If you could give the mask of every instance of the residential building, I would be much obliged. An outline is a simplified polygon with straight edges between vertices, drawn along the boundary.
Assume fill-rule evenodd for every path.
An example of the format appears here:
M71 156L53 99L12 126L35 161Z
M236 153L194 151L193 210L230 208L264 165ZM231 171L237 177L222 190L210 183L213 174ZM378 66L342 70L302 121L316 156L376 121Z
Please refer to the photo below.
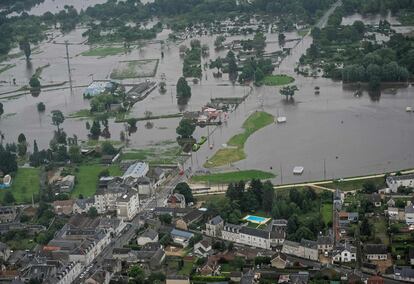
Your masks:
M337 188L334 194L333 202L334 208L335 209L338 211L340 211L342 209L342 205L344 201L344 194Z
M55 214L62 215L68 215L72 214L73 210L73 206L75 202L73 199L68 199L70 200L57 200L53 202L53 206Z
M176 228L183 230L188 230L190 225L194 223L198 222L203 219L204 213L205 211L198 209L194 209L192 210L181 218L176 221L175 224Z
M212 252L212 244L211 239L205 238L203 238L203 239L194 245L194 253L199 256L204 257L205 257L209 256Z
M302 238L301 243L300 243L303 248L303 253L304 251L303 258L317 261L318 259L318 246L317 242L309 240L303 239Z
M300 257L303 257L304 253L304 247L300 245L301 244L296 242L285 240L283 244L282 250L281 252L285 254L292 255Z
M317 242L318 249L320 253L325 253L330 252L333 250L334 244L333 236L331 235L323 236L325 235L318 235Z
M108 183L106 187L98 188L96 192L94 197L95 201L94 206L100 214L105 213L109 211L116 211L117 207L116 206L116 202L118 198L126 194L130 190L135 189L130 186L125 184L119 179L114 179L113 181Z
M147 229L142 235L138 236L137 240L137 244L141 246L143 246L149 243L153 243L158 242L158 233L155 231L151 229Z
M388 250L386 245L380 244L366 244L364 248L365 257L369 260L387 260L388 258Z
M175 229L173 229L170 234L172 238L174 243L178 244L184 247L187 247L189 243L189 241L194 235L194 234L189 232Z
M12 222L16 219L17 215L17 211L15 207L11 206L1 206L0 209L0 223L7 223Z
M410 204L405 207L405 220L407 225L414 225L414 204Z
M372 193L372 194L368 196L368 200L372 203L373 203L375 207L381 207L382 203L381 195L377 193Z
M55 185L58 192L59 191L61 193L67 193L72 191L74 187L75 183L75 176L71 175L68 175L58 180Z
M156 167L154 168L150 168L148 173L146 177L150 178L151 182L152 183L154 188L158 188L165 180L166 179L166 175L165 171L161 168L160 167Z
M177 193L173 193L175 194L170 195L167 200L167 207L172 208L185 208L186 206L186 201L184 195Z
M241 227L240 225L230 224L232 223L226 223L224 226L224 227L221 234L223 239L232 242L239 242L239 234Z
M136 216L139 211L139 199L138 192L134 189L130 189L125 193L121 196L119 196L116 200L116 206L117 216L120 218L127 220L131 220Z
M73 213L76 214L87 213L91 207L93 207L95 203L95 201L94 197L90 197L92 198L81 199L77 199L74 201L73 208Z
M349 262L356 261L357 256L357 252L356 247L346 244L344 245L340 245L336 247L335 248L332 252L332 261L334 262L345 263Z
M387 212L388 217L393 220L394 218L395 220L398 216L399 212L398 208L394 207L388 207Z
M414 282L414 269L408 266L406 266L396 267L398 266L394 267L394 279L400 281Z
M128 167L128 168L124 174L123 173L122 179L127 179L125 178L131 177L136 179L146 176L149 170L149 166L147 163L141 162L137 162Z
M214 237L219 237L221 236L221 232L224 228L224 220L220 217L222 216L217 215L206 223L206 229L204 233L209 236Z
M5 261L7 261L9 258L10 257L11 251L7 244L6 244L2 242L0 242L0 260Z
M155 270L160 268L165 259L165 252L163 248L158 244L153 244L149 245L147 244L142 247L139 251L128 249L130 248L114 248L112 255L113 259L117 259L121 261L124 261L131 264L139 264L140 267L148 271Z
M31 279L36 279L46 284L70 284L74 282L74 281L82 271L82 265L78 262L69 262L66 264L60 261L37 258L23 269L20 274L21 279L28 281Z
M287 257L284 253L278 253L274 255L271 260L271 266L276 268L279 269L285 269L287 265L288 262Z
M391 198L386 202L388 203L386 203L388 207L395 207L395 200L392 198Z
M389 176L386 178L386 182L388 187L390 190L390 191L395 193L397 192L399 187L414 187L414 174L409 174L407 175L393 176Z

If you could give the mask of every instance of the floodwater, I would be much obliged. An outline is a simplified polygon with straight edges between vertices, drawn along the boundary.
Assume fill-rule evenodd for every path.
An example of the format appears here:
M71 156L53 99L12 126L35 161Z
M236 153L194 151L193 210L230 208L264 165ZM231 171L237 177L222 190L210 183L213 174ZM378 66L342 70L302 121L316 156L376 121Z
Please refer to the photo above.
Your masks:
M208 142L188 160L187 166L191 166L194 170L202 168L207 159L234 135L240 132L242 123L253 111L264 110L276 116L280 114L287 117L287 123L280 125L273 124L257 132L248 139L245 149L248 159L223 167L227 169L260 169L273 172L279 176L274 181L286 183L327 178L337 178L413 167L414 114L404 112L407 106L414 106L414 88L410 86L397 89L396 93L386 91L374 101L367 93L355 98L353 90L343 88L342 83L322 78L306 78L294 74L293 69L300 56L312 42L311 36L307 36L302 40L289 42L289 47L293 48L290 56L284 60L275 73L281 72L293 75L299 90L295 96L295 103L287 102L280 96L278 87L265 87L255 88L247 100L234 112L230 114L229 120L220 127L196 128L195 137L211 134ZM167 92L161 95L156 89L148 98L134 106L131 116L136 117L144 116L145 111L151 111L155 115L176 113L182 110L177 104L175 96L175 85L182 72L182 60L179 56L178 43L164 46L165 57L161 59L161 44L155 41L131 52L103 58L86 57L79 54L89 49L81 35L83 30L79 29L63 36L56 33L52 41L42 43L32 57L32 68L28 69L24 59L14 59L4 63L17 64L14 68L0 74L0 81L7 81L0 88L0 93L17 89L27 83L36 68L50 63L50 67L44 69L41 76L42 84L58 83L68 80L64 41L69 39L72 76L74 86L85 86L93 79L107 79L111 71L120 60L160 58L156 79L165 73L167 84ZM13 99L3 99L5 114L0 120L0 131L4 133L6 141L16 141L19 134L24 132L30 143L36 138L41 148L48 146L54 127L51 123L50 110L59 109L66 115L89 107L89 101L82 98L83 87L76 87L72 95L68 89L42 92L38 97L27 95ZM192 85L192 97L185 110L199 110L211 97L242 97L250 87L232 85L224 74L222 78L214 78L211 70L203 70L203 78L199 84ZM144 128L145 122L138 122L138 131L130 136L131 147L142 148L158 142L176 139L175 129L180 121L176 119L153 120L154 127L150 129ZM86 120L67 118L62 126L69 136L76 134L80 139L87 140ZM210 57L202 60L206 62L219 56L225 56L226 51L215 52L213 47L214 37L206 36L198 39L210 46ZM267 53L280 50L276 34L268 34ZM124 129L124 125L115 123L111 120L109 126L112 140L119 140L119 133ZM305 170L302 176L292 176L293 166L303 166ZM41 101L46 104L46 112L42 114L37 113L36 104ZM166 39L169 31L165 29L156 40ZM137 83L145 79L123 80L124 83ZM296 33L288 33L287 39L299 38ZM320 86L320 95L314 95L315 86ZM11 78L16 78L17 86L10 86ZM214 145L211 151L207 144ZM189 44L190 38L184 44Z

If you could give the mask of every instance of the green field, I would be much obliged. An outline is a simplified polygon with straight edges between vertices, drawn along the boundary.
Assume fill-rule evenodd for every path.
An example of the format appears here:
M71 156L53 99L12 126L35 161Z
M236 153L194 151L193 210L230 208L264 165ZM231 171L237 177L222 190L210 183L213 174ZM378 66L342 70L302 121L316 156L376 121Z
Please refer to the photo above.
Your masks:
M272 173L256 170L247 170L243 171L231 172L224 173L220 173L194 176L190 179L194 182L198 182L219 183L224 183L237 182L242 180L247 181L253 179L259 179L261 180L273 178L276 176Z
M382 188L386 187L385 181L384 177L378 177L374 178L370 178L358 180L335 182L324 184L322 186L329 188L335 189L338 188L343 191L346 191L359 190L363 188L363 184L368 181L374 183L377 187L378 188Z
M332 222L333 216L333 204L329 203L323 203L321 207L321 213L323 217L325 224L328 224Z
M309 31L309 29L301 29L303 30L298 30L297 32L299 36L304 37Z
M261 82L262 83L265 85L270 86L277 86L286 85L291 83L295 81L296 80L292 77L286 75L280 74L282 75L269 75L264 78Z
M39 193L40 185L40 181L39 177L40 173L40 170L35 168L19 168L16 175L12 181L12 185L10 189L5 189L0 191L0 200L3 200L3 197L6 190L10 190L12 193L17 203L32 203L32 195L37 196Z
M118 176L122 174L118 166L114 165L108 167L101 165L83 165L79 167L79 171L75 173L76 179L76 184L74 189L71 194L74 197L78 197L81 193L85 197L90 197L94 195L96 191L98 183L98 176L101 171L108 168L111 175Z
M227 144L232 148L219 149L215 154L209 161L204 164L204 167L208 168L221 166L225 165L245 159L246 155L244 151L244 145L248 138L255 132L274 122L274 117L270 114L265 112L259 111L261 112L256 112L250 115L244 123L243 126L244 132L231 137Z
M82 56L91 56L102 57L111 56L123 53L126 50L122 47L114 47L109 46L105 47L97 47L87 51L81 53Z
M158 147L152 147L141 149L134 149L126 151L121 156L122 160L136 160L145 161L151 164L174 164L178 162L179 155L181 148L177 145L175 141L172 144L168 141L164 141L157 144L152 145Z
M185 275L189 276L191 274L193 266L193 263L189 261L184 261L183 267L178 271L178 275Z

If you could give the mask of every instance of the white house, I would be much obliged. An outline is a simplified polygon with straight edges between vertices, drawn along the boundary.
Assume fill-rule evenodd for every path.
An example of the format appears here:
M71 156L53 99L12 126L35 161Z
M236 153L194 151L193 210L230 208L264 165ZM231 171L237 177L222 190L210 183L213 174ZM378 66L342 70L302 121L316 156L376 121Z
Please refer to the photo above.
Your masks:
M199 256L204 257L206 257L210 255L212 251L212 247L211 240L206 238L203 238L202 240L194 245L194 253Z
M222 234L222 238L225 240L233 242L238 242L239 240L239 232L242 226L229 223L226 223L221 233Z
M303 239L302 239L300 244L303 248L303 258L317 261L318 259L318 247L317 242L309 240Z
M407 225L413 225L414 223L414 204L411 204L405 207L405 220Z
M141 235L137 238L137 244L141 246L143 246L149 243L153 243L158 242L158 233L155 231L151 229L148 229Z
M332 254L332 261L335 262L345 263L348 262L356 261L356 257L357 255L356 250L357 252L356 247L352 246L348 244L344 244L346 245L336 247L333 251Z
M386 181L387 185L391 192L397 192L397 191L400 186L407 187L414 187L414 174L407 174L409 175L391 176L387 177Z
M299 245L301 244L296 242L285 240L283 244L282 250L281 252L285 254L292 255L299 257L303 257L304 253L304 250L303 246Z
M130 189L129 191L116 199L116 206L117 216L126 220L132 220L136 215L139 211L139 198L138 193L135 189Z
M217 216L213 218L209 221L206 223L206 227L205 234L212 237L217 237L221 236L221 231L223 230L224 226L224 222L221 216L217 215Z
M58 280L57 284L68 284L73 283L78 276L81 272L82 271L82 267L81 263L77 262L70 262L61 272L56 275L56 276Z

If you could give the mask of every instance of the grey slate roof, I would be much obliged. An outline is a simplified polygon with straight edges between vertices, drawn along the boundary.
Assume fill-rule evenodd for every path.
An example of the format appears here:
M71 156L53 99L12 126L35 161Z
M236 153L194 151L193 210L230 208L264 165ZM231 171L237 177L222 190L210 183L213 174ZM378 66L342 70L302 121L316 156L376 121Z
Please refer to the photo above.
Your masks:
M300 245L301 243L301 246L312 249L317 249L317 242L315 241L310 240L302 239Z
M367 254L386 254L388 253L387 246L382 244L366 244L364 248L364 252Z
M158 236L158 233L155 231L151 229L149 229L145 231L141 236L141 237L145 237L150 239L153 240Z
M223 220L220 215L218 215L216 216L209 221L209 224L214 225L221 224L219 223L223 222Z
M269 239L269 232L267 231L262 230L253 228L250 228L246 226L244 226L240 229L240 233L241 233L253 236L262 238Z

